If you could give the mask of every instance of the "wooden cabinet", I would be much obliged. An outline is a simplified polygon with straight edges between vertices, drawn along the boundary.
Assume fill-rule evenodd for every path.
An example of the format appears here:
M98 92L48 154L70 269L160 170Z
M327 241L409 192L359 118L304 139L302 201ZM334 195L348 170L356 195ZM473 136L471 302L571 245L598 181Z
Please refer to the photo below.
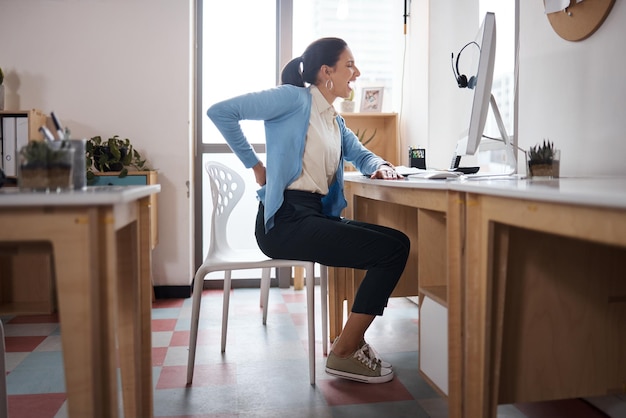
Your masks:
M398 117L397 113L346 113L342 115L347 125L357 136L362 135L366 140L375 132L374 138L369 143L365 144L367 148L376 154L395 165L401 165L402 159L399 143L398 134Z
M118 172L100 172L94 173L96 176L93 182L90 182L89 186L111 186L115 185L119 186L138 185L151 185L158 184L158 171L129 171L127 176L120 178ZM158 222L157 197L156 193L150 196L150 214L151 236L151 248L154 249L158 243L158 230L157 226Z

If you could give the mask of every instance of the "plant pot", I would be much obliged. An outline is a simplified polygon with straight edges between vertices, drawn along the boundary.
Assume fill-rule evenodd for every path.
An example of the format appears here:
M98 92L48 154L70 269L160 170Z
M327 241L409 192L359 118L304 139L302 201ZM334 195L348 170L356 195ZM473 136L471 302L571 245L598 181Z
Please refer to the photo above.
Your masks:
M20 189L38 191L44 191L48 189L48 170L46 166L40 165L19 165L18 185Z
M97 146L94 150L94 167L99 171L104 172L108 172L121 171L124 167L123 163L117 160L122 160L126 157L128 150L126 147L120 147L120 157L119 159L114 156L108 146Z
M546 161L536 161L530 160L527 162L528 172L528 177L531 178L540 177L555 178L559 178L560 174L560 150L555 150L553 159Z
M4 110L5 106L5 87L4 85L0 85L0 110Z
M73 188L72 170L74 155L74 148L62 148L61 141L49 143L50 151L46 159L34 159L30 160L22 157L19 165L18 182L20 189L35 191L59 191Z

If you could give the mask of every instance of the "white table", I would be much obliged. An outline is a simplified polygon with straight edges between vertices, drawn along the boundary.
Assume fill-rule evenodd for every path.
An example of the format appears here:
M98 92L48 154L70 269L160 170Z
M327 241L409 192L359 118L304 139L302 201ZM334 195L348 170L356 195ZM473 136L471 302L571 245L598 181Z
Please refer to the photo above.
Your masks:
M151 347L151 300L152 296L149 203L150 195L160 192L160 185L147 186L122 186L91 187L84 191L71 191L59 193L41 193L21 192L16 188L0 189L0 242L47 241L52 244L69 414L73 418L100 417L104 418L117 417L119 413L119 396L122 392L124 417L153 417ZM121 373L121 391L118 387L118 366Z

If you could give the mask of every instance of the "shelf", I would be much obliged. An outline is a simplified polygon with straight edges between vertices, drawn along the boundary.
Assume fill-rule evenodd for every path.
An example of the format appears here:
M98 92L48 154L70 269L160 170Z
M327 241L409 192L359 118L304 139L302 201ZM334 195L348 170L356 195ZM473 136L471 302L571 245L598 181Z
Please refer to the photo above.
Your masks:
M431 286L420 287L419 291L421 295L429 297L438 303L447 308L447 285L435 285Z
M51 303L46 301L47 302L22 302L4 303L0 303L0 314L5 315L27 315L50 314L55 310Z
M398 136L398 115L395 113L343 113L342 116L346 122L346 126L352 130L355 134L359 131L367 130L368 134L376 130L376 135L372 141L365 145L369 150L395 165L401 165L401 161L399 153Z

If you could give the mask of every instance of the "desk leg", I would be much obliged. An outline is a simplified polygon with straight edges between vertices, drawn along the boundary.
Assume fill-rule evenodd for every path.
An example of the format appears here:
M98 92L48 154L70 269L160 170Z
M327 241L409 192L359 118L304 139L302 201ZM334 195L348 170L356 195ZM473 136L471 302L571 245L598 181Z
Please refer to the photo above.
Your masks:
M481 215L482 211L480 197L469 194L466 197L466 227L465 294L464 343L465 341L463 384L463 418L490 418L487 411L489 382L488 333L489 328L486 322L489 317L489 296L491 287L487 279L487 260L490 226L483 224Z
M140 407L141 403L141 332L139 320L140 316L140 286L138 277L139 257L136 249L137 237L137 230L136 223L131 223L116 233L118 262L117 287L118 291L117 296L119 317L118 319L119 357L121 373L124 408L124 416L142 416Z
M40 228L48 231L47 235L52 237L56 275L59 312L68 404L69 417L118 417L117 368L115 361L115 339L111 338L114 327L111 316L104 308L109 291L102 283L100 259L107 250L100 245L106 240L101 234L102 230L97 210L91 208L86 214L69 212L65 216L45 217L36 216L31 220L28 230L33 232L31 239L41 238Z
M150 197L145 197L139 201L138 237L139 241L139 273L140 319L141 341L140 358L138 362L141 364L140 375L141 383L140 394L142 417L153 417L152 357L152 343L151 320L153 295L152 258L152 230L151 223L152 221Z
M463 280L464 268L462 263L463 259L464 238L463 231L465 231L465 199L463 193L448 191L448 212L446 221L448 276L448 362L448 413L450 418L458 418L462 416L463 383L462 379L463 375L464 354L463 337L463 303L464 295ZM419 303L422 307L423 296L421 293Z
M151 324L152 283L151 270L151 255L149 215L149 201L147 197L138 203L138 219L117 232L118 265L120 269L118 274L119 328L119 345L125 417L153 417L152 391Z
M510 229L504 225L496 226L492 223L483 220L481 216L483 210L479 198L469 196L467 200L467 255L466 270L467 274L465 300L466 307L465 338L466 349L464 359L465 366L463 407L465 417L496 418L497 412L500 378L500 367L502 356L503 325L506 294L506 280Z

